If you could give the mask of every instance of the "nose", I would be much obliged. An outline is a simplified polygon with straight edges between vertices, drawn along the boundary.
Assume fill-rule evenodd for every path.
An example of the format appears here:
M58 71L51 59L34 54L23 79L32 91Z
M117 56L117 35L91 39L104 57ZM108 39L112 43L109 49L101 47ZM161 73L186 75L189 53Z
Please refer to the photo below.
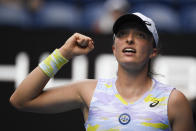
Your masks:
M133 37L133 33L130 32L126 39L126 43L129 44L133 44L134 42Z

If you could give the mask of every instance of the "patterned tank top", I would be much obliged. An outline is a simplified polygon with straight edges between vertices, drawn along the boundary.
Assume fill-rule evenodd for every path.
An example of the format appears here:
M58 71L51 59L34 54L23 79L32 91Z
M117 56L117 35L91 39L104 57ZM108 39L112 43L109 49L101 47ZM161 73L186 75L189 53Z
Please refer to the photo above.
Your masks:
M116 79L99 79L91 101L89 110L88 119L85 124L86 131L167 131L171 130L169 124L167 109L168 99L171 93L174 88L163 84L153 79L151 80L153 81L152 88L148 91L138 100L133 103L129 103L124 100L120 95L117 90L115 85Z

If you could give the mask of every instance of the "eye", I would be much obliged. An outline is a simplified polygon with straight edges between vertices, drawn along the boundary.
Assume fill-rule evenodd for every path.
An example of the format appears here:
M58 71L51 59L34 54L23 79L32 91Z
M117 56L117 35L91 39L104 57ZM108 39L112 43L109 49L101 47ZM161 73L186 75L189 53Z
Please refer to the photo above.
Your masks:
M147 39L148 37L146 33L138 31L137 33L136 31L136 36L141 39Z
M130 33L126 30L120 30L116 35L116 37L120 38L123 37L124 37Z
M143 33L139 33L139 36L143 38L146 38L146 35Z

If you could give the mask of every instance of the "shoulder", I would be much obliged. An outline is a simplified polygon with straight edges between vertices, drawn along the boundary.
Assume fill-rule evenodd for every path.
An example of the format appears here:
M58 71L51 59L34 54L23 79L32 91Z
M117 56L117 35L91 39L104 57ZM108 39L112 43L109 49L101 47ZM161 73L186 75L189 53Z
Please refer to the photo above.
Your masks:
M73 84L75 84L79 86L80 87L86 87L90 86L95 85L97 84L98 80L94 79L86 79L84 80L79 80L74 82Z
M89 92L95 89L97 84L98 80L94 79L85 79L87 80L82 80L76 81L72 83L71 82L71 86L76 88L79 94L80 92L80 94L85 91L86 93L86 91Z
M100 88L104 86L104 87L107 86L112 86L112 83L113 85L115 79L113 78L111 79L97 79L99 80L93 79L89 79L81 81L76 82L78 90L83 95L89 94L87 95L92 95L95 89L96 88L100 89ZM84 94L82 93L84 93L86 93Z
M170 111L174 111L177 112L175 111L185 110L183 109L189 110L190 104L188 100L182 92L176 89L174 89L171 94L169 99L168 106L168 107Z
M180 91L176 89L172 91L170 98L170 104L175 104L173 103L178 104L179 104L183 102L184 104L184 102L187 103L188 101L184 94Z
M156 89L160 91L160 92L164 92L163 91L167 93L169 93L169 99L168 104L169 110L173 110L177 109L181 106L183 105L188 106L189 106L189 102L185 96L182 92L169 85L161 83L161 82L155 80L155 83Z
M188 100L180 90L174 89L171 94L169 99L168 106L168 116L171 124L173 128L173 129L177 129L177 128L181 130L181 129L192 130L193 125L192 112L190 104Z
M189 106L189 101L188 100L182 92L176 89L174 89L171 93L169 100L168 105L171 110L175 110L176 108L176 110L183 107L187 107L187 109L190 105Z

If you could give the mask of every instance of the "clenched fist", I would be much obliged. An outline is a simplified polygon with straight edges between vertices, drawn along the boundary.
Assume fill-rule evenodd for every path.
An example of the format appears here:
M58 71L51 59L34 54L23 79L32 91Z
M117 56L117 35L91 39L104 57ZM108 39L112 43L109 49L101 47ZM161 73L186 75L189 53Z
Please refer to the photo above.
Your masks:
M65 43L59 50L60 52L65 58L70 59L75 56L80 55L88 54L88 53L94 49L94 44L93 40L89 37L81 34L79 33L74 33Z

